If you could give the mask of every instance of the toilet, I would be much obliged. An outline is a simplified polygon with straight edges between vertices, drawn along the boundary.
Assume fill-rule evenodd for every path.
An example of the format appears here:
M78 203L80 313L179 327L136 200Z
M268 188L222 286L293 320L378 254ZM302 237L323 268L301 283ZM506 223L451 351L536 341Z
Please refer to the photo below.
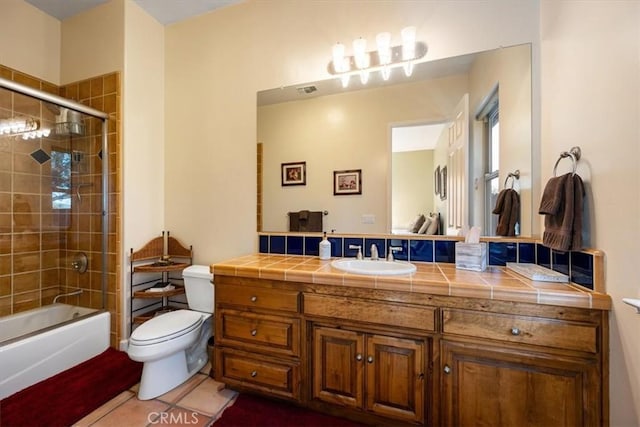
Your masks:
M130 338L127 353L131 359L144 363L138 394L139 400L149 400L168 392L185 381L203 368L208 359L207 342L212 335L212 316L214 309L214 288L209 267L201 265L192 265L183 270L184 283L189 310L183 309L169 312L146 321L133 331Z

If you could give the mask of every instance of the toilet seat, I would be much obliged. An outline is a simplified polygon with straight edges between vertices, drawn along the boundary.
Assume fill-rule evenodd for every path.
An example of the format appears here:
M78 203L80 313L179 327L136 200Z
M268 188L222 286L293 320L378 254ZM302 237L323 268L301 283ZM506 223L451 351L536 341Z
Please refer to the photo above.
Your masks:
M135 329L130 338L130 344L138 346L146 346L156 344L174 339L184 335L200 327L204 321L204 317L202 313L189 310L176 310L151 319L145 322L136 329Z

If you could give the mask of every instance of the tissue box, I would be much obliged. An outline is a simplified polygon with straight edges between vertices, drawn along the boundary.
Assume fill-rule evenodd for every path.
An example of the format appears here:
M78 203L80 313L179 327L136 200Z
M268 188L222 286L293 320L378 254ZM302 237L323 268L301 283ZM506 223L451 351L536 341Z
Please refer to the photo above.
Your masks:
M455 256L456 268L460 269L476 271L482 271L486 270L487 264L487 242L474 243L456 242L455 247Z

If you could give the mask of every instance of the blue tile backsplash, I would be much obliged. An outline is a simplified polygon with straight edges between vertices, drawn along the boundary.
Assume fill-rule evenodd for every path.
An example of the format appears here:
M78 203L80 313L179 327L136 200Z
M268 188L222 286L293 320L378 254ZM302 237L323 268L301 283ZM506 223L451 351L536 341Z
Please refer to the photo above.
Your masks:
M510 241L490 241L488 245L489 252L488 265L503 266L508 262L536 263L570 276L572 282L579 284L590 289L594 289L594 255L586 252L559 252L546 247L539 243ZM422 262L455 263L455 240L441 239L429 239L393 238L358 236L342 237L328 236L331 246L331 257L355 257L358 249L349 249L350 245L360 246L364 257L370 257L371 245L375 244L378 248L379 257L383 258L387 256L390 247L402 248L394 252L394 258L398 260ZM303 235L275 234L259 234L258 244L260 253L318 256L321 238L316 234L308 236Z
M451 263L455 263L455 241L441 240L435 240L435 248L434 252L435 262Z
M518 258L519 262L530 263L536 263L536 252L535 254L536 247L536 243L518 243Z
M304 248L303 244L304 240L303 236L287 236L287 251L286 249L287 254L296 255L304 255Z
M592 290L594 286L594 279L593 275L594 267L594 260L592 255L581 252L571 252L571 281L575 282Z
M552 269L559 272L564 274L569 275L569 265L570 259L569 261L570 253L568 252L560 252L553 250L551 251L552 257Z
M409 245L409 249L410 259L413 261L429 262L433 262L433 240L417 240L411 239Z
M517 243L509 242L489 242L489 265L494 265L505 266L507 262L517 262L518 258L517 257Z

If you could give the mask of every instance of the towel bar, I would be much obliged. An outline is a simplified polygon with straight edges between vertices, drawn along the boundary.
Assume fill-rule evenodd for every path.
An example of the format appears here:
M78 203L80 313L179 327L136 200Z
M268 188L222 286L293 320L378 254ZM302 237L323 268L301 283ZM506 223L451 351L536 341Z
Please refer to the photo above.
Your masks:
M553 177L557 176L557 167L560 161L564 158L570 157L572 161L573 171L572 173L575 175L577 167L577 162L581 157L581 149L577 146L573 146L569 152L565 151L560 153L560 155L554 166L553 173Z
M623 302L635 308L638 314L640 314L640 299L623 298Z
M512 178L511 189L513 189L513 184L514 186L515 179L520 179L520 173L519 169L518 169L513 172L510 172L505 179L504 186L505 189L509 178Z

